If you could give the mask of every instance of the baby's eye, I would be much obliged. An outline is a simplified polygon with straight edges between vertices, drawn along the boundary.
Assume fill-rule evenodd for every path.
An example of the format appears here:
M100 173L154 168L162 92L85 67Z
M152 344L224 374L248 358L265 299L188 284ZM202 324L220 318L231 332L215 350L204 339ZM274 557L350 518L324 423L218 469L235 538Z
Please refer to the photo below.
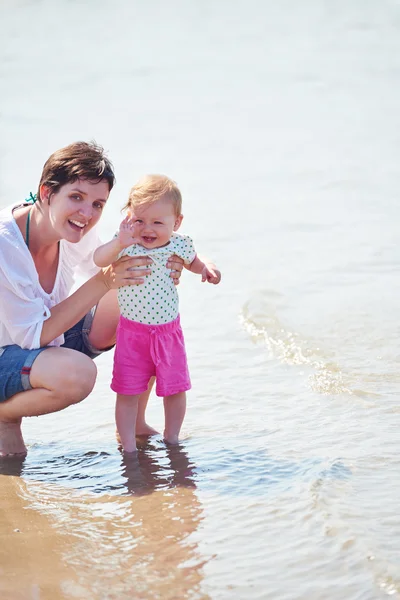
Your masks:
M142 222L142 220L141 219L137 219L136 218L135 223L141 224Z
M158 225L162 225L162 222L158 221L155 221L155 224Z

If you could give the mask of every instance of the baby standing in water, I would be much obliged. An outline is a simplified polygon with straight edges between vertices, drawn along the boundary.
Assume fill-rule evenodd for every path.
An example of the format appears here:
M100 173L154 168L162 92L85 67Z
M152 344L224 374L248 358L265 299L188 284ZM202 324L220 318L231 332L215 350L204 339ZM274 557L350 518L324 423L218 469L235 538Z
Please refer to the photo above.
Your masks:
M165 428L163 437L168 443L175 444L179 442L179 435L186 411L186 392L191 386L188 369L183 335L179 318L179 305L177 291L165 265L168 257L176 255L183 259L186 269L202 276L202 280L217 285L221 278L221 274L212 263L205 262L198 257L190 237L176 233L183 221L181 193L175 182L163 175L147 175L132 188L125 208L127 215L113 240L97 248L94 255L94 261L98 267L106 267L122 256L148 256L153 262L151 275L146 276L144 284L140 286L127 285L118 289L118 300L121 314L118 328L111 388L117 393L116 406L116 423L122 446L126 452L134 452L136 448L136 436L135 431L139 395L147 389L151 377L156 376L156 395L164 397Z

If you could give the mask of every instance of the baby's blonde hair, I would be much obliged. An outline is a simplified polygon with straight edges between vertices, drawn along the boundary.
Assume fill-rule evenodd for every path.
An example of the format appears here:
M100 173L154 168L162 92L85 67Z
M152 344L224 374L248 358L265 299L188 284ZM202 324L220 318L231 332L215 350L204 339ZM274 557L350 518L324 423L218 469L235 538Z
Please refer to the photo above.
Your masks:
M149 174L141 178L130 190L128 201L122 210L134 209L138 207L151 204L161 199L165 199L171 201L174 206L176 216L181 215L182 205L182 196L176 182L164 175L156 174Z

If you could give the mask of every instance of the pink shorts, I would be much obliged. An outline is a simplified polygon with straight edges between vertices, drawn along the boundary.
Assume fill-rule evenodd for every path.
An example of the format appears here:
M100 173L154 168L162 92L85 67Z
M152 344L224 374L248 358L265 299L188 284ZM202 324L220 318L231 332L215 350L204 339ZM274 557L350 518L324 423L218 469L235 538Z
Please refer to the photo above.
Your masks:
M188 369L184 340L179 318L167 324L153 325L144 324L132 321L121 316L118 326L111 389L117 393L125 395L136 395L145 391L152 376L156 376L156 394L163 397L172 395L189 390L191 385Z

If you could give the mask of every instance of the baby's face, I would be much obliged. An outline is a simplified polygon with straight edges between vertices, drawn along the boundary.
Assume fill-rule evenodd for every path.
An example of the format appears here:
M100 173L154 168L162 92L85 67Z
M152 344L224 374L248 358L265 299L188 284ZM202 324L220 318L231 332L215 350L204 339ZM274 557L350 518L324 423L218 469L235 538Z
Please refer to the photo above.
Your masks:
M140 244L144 247L149 249L162 247L168 244L172 235L179 227L182 221L182 215L176 216L174 204L168 199L161 199L153 203L130 209L128 212L134 224L134 236L140 239Z

